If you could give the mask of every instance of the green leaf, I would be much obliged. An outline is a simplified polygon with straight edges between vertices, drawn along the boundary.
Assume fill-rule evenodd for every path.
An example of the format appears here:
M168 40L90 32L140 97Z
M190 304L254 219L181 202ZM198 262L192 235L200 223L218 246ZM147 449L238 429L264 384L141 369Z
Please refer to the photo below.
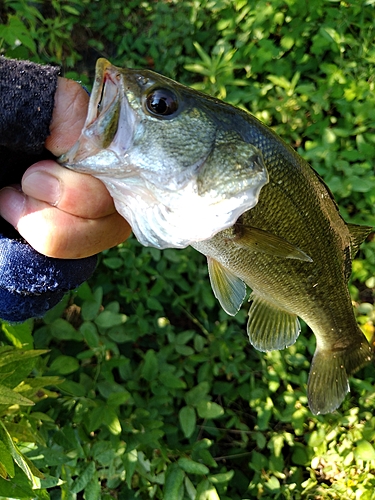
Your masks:
M190 356L194 354L195 353L194 349L189 346L181 345L176 345L175 349L177 353L178 353L184 356Z
M9 406L15 405L28 406L33 406L34 402L15 391L4 386L5 385L0 385L0 403Z
M25 360L39 356L48 352L48 350L32 350L16 349L7 347L0 349L0 368L1 368L14 363L21 363Z
M364 193L373 190L373 186L369 179L357 177L358 176L353 176L348 179L349 189L350 187L353 191L358 192Z
M366 461L375 460L375 450L371 443L366 440L363 439L356 442L356 446L354 449L354 454L356 459L362 460Z
M123 391L119 392L112 393L108 396L107 400L107 404L111 406L119 406L124 404L128 402L131 397L131 394L127 391Z
M21 324L11 325L5 322L1 322L1 329L9 341L16 347L20 349L22 348L27 349L32 349L33 347L32 327L33 325L31 321L28 321Z
M61 318L57 318L50 326L52 336L60 340L69 340L82 341L82 334L78 331L67 321Z
M220 498L215 487L206 479L205 479L199 483L197 487L196 499L194 500L220 500Z
M135 472L138 461L138 457L137 450L134 449L125 454L123 460L126 475L125 477L126 483L129 489L131 488L131 482L134 472Z
M197 404L197 408L198 414L201 418L211 419L219 417L223 415L224 414L224 410L221 406L214 402L206 401L202 401Z
M84 339L90 348L95 348L99 347L100 342L99 337L97 330L97 329L94 323L87 321L85 321L80 327L79 329L82 334Z
M188 476L185 476L184 481L185 489L187 496L189 500L195 500L196 496L196 489L194 485Z
M100 500L101 496L101 484L99 480L97 472L95 470L95 472L90 480L87 484L84 490L84 498L87 500Z
M0 498L9 499L16 499L29 500L35 498L35 490L33 490L33 485L32 483L23 472L21 469L17 468L15 470L15 475L12 481L6 480L0 477Z
M4 444L8 452L19 467L23 472L34 487L37 487L35 476L40 477L42 476L40 472L34 466L30 467L30 463L28 459L22 455L22 454L15 445L10 435L5 427L0 420L0 439Z
M196 414L194 408L189 406L184 406L186 407L181 408L179 412L179 419L182 430L186 438L190 438L192 435L196 427Z
M95 299L94 295L87 281L85 282L77 288L77 294L81 299L86 300L90 300L94 301ZM77 79L77 78L66 76L68 78Z
M176 344L183 345L185 344L192 339L195 335L195 331L189 330L188 330L178 334L176 337Z
M164 372L160 373L159 378L160 382L165 386L169 388L176 389L182 389L186 387L186 383L182 380L172 373L168 371L169 372Z
M101 287L98 287L92 295L93 295L92 299L88 299L83 302L81 311L82 317L85 321L91 321L95 319L99 312L102 306L103 291Z
M98 314L101 307L101 302L99 302L95 300L85 300L82 305L82 311L81 309L82 318L86 321L93 321L96 317Z
M183 482L185 474L181 468L176 465L178 464L173 464L168 468L165 481L164 492L164 500L176 500L180 498L180 490L183 486Z
M100 427L105 421L105 417L107 410L105 404L99 403L99 406L91 411L89 415L88 429L92 432L100 428Z
M229 471L213 475L210 475L209 478L210 482L214 484L223 483L227 483L233 478L235 470L231 470Z
M271 476L265 484L268 489L275 493L279 491L280 489L280 481L275 476Z
M205 475L209 473L209 468L203 464L199 463L187 458L182 457L177 462L181 469L188 473L192 474Z
M197 456L207 465L214 468L218 466L218 465L212 456L208 449L201 449L197 452Z
M12 456L8 450L5 444L1 441L0 442L0 463L3 467L3 473L5 472L6 476L5 477L3 476L5 475L1 474L0 475L6 479L7 475L12 478L15 474L14 464Z
M303 445L298 445L300 446L295 446L294 450L293 448L292 459L293 463L299 465L305 465L308 463L309 459L308 453Z
M120 435L122 430L121 425L115 410L112 409L107 407L106 411L103 418L103 421L108 428L112 435Z
M71 380L65 379L60 385L60 390L65 391L69 394L76 397L82 397L86 395L86 391L85 387L78 383Z
M74 372L78 370L80 365L76 358L71 356L61 355L54 359L50 366L50 370L58 373L62 375L66 375Z
M95 473L95 463L92 461L73 483L71 487L69 488L71 492L71 493L75 494L78 493L84 489L91 480L92 480Z
M0 460L0 478L7 479L8 479L8 473L5 467ZM13 464L13 459L12 462Z
M114 270L123 267L124 263L123 259L119 257L109 257L111 258L107 258L103 259L103 263L109 268Z
M209 383L205 381L200 383L185 394L185 399L187 404L191 406L196 406L197 403L206 398L210 388Z
M80 14L80 12L76 9L70 5L62 5L62 10L66 11L66 12L75 16L79 16Z
M150 382L150 381L155 379L156 376L157 378L158 372L158 360L154 350L150 349L146 352L146 353L143 366L141 370L141 377Z
M164 309L159 300L158 300L154 297L148 297L147 300L147 307L152 310L155 311L163 311Z
M101 312L95 319L95 323L100 327L104 328L108 328L125 323L127 319L126 315L106 310L106 311Z

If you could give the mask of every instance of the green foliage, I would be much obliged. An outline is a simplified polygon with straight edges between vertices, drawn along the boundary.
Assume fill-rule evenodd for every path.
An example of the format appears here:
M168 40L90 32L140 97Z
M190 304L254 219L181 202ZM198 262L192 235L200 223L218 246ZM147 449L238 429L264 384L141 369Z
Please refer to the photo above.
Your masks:
M17 345L25 336L26 330L30 334L30 324L14 326L2 323L2 330L9 339L9 330L17 347L6 346L0 347L0 477L0 497L16 496L18 487L22 496L33 487L39 488L38 478L43 478L43 475L21 451L14 442L42 442L43 440L38 430L40 424L44 416L35 412L31 415L24 407L29 407L33 406L42 399L56 396L53 392L46 390L45 386L60 383L59 378L38 376L37 369L39 362L38 357L46 353L46 350L25 349ZM14 479L14 484L9 483L9 479ZM35 373L29 378L30 374L34 369ZM21 470L24 475L19 476ZM20 483L17 482L20 476Z
M368 365L351 382L352 391L340 409L332 415L313 417L307 408L306 383L315 340L306 326L295 345L281 352L259 353L249 346L245 333L246 307L231 319L221 310L212 294L203 257L190 248L182 251L143 248L132 238L117 248L103 252L95 276L34 325L2 325L0 359L0 497L55 499L163 499L167 500L332 499L372 499L375 486L374 368ZM270 126L307 159L330 186L346 220L375 226L374 131L374 2L262 0L105 1L4 1L1 8L0 45L4 55L62 64L70 76L88 82L92 76L96 56L105 56L118 65L149 67L248 110ZM374 334L375 241L367 241L354 263L350 287L358 321L369 340Z

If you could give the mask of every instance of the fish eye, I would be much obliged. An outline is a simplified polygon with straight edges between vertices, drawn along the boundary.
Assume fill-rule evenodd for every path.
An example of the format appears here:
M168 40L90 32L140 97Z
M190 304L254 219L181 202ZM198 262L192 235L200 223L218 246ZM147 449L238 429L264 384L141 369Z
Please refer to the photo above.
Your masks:
M172 115L177 111L179 103L178 104L178 99L174 92L168 89L155 89L150 92L146 98L145 104L148 111L153 115L160 117L168 117Z

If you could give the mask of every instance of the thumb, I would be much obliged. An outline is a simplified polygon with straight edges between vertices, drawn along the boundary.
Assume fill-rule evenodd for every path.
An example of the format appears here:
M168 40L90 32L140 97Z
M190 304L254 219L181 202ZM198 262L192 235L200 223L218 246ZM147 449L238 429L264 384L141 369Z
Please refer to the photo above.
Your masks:
M77 140L83 127L86 117L88 106L89 97L84 89L78 83L68 79L59 77L55 97L55 101L51 124L50 125L50 133L45 143L45 147L57 157L69 150Z

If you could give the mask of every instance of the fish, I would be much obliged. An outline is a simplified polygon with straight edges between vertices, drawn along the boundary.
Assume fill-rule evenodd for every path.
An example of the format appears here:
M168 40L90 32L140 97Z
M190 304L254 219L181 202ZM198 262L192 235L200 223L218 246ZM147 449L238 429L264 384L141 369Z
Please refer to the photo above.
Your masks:
M307 384L308 405L313 414L326 414L334 411L340 406L350 389L348 377L372 359L372 349L356 321L348 286L353 257L373 228L345 223L328 187L311 166L273 131L249 113L189 88L148 70L117 69L102 59L98 64L91 106L83 133L77 144L62 159L61 163L69 168L96 176L104 181L116 201L118 209L136 230L140 243L162 247L188 244L207 257L209 277L214 294L227 314L234 316L244 304L248 286L251 290L247 330L250 343L259 351L282 350L294 344L300 333L300 318L309 326L317 340ZM196 194L208 193L215 199L215 190L219 188L218 207L232 196L237 200L249 189L250 208L234 213L236 218L221 228L218 223L206 238L206 227L196 240L182 237L189 224L190 211L194 212L191 199L186 205L175 193L190 185L193 172ZM157 221L144 220L145 203L153 203L154 189L163 192L157 203L161 200L181 217L182 233L176 230L175 220L147 214L146 219L154 217ZM192 214L193 225L212 225L212 216L199 204L199 218ZM177 202L170 205L165 198L175 196ZM137 198L133 211L123 208L132 203ZM134 177L142 177L142 184Z
M243 138L231 125L233 118L233 107L217 103L215 99L197 98L194 91L152 71L117 68L102 57L97 62L94 83L85 124L77 143L58 161L63 165L76 171L92 174L103 182L112 196L117 210L129 223L137 239L142 245L160 248L186 248L191 242L209 238L221 230L232 226L239 216L257 203L260 190L268 181L268 173L259 150ZM221 109L221 119L216 116L217 108Z

